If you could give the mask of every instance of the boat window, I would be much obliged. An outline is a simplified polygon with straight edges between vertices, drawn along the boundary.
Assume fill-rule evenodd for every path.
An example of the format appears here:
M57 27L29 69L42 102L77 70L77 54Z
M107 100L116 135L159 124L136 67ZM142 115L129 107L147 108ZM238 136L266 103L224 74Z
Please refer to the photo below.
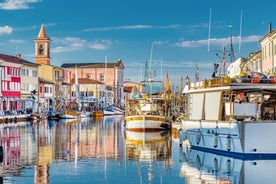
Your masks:
M221 92L210 92L205 94L205 107L204 105L205 113L204 111L205 116L205 120L219 120L220 105L221 97Z
M190 97L190 106L194 108L191 108L190 115L190 119L196 120L200 120L203 119L202 114L203 106L204 94L202 93L198 94L191 94Z

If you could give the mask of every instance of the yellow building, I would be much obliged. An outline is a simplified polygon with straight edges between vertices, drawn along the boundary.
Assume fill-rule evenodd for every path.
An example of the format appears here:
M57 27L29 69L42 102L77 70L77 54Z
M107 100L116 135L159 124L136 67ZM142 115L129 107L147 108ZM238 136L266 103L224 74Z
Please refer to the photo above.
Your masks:
M21 103L22 101L21 107L23 112L37 112L38 110L38 69L39 65L22 59L20 54L18 54L18 57L23 65L21 68Z

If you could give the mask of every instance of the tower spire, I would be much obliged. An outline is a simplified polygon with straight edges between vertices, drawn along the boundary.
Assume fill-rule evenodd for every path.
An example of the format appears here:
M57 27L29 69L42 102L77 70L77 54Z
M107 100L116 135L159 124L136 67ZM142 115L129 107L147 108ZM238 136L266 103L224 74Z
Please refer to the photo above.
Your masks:
M48 37L43 23L42 23L38 36L34 41L35 41L35 63L39 64L43 64L50 65L50 43L51 41L49 37Z

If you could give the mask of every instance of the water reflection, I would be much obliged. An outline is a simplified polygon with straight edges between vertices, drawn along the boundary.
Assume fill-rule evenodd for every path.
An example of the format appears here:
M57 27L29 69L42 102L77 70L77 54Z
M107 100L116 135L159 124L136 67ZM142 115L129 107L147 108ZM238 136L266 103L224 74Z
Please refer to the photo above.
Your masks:
M159 173L162 173L162 168L167 169L165 168L170 168L171 164L171 137L169 131L153 132L140 132L126 131L125 139L126 145L125 150L126 148L126 159L133 159L137 161L138 167L138 173L140 177L140 183L149 183L153 182L153 178L158 181L159 180L155 179L163 176Z
M276 160L242 160L214 154L186 148L184 150L182 157L184 161L182 165L181 171L181 175L186 176L186 184L201 183L218 183L222 184L227 183L227 184L256 183L275 183L276 177L275 172L276 164Z

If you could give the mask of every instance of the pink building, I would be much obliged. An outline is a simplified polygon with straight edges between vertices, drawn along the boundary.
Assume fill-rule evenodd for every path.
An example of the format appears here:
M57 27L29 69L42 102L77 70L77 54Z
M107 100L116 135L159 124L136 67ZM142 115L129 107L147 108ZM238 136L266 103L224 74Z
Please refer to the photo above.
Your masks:
M116 62L88 63L66 63L61 65L62 68L66 69L71 71L72 75L70 76L72 81L75 77L76 73L75 71L77 70L77 74L78 78L81 78L92 79L104 84L107 88L111 88L114 92L114 99L113 104L117 105L118 106L124 106L124 67L123 63L121 59L120 59Z
M11 56L3 54L0 54L1 79L1 98L0 103L1 113L3 116L3 113L8 114L13 114L18 113L16 112L20 110L20 95L21 97L20 90L21 83L20 70L21 65L22 67L21 59L15 56Z

